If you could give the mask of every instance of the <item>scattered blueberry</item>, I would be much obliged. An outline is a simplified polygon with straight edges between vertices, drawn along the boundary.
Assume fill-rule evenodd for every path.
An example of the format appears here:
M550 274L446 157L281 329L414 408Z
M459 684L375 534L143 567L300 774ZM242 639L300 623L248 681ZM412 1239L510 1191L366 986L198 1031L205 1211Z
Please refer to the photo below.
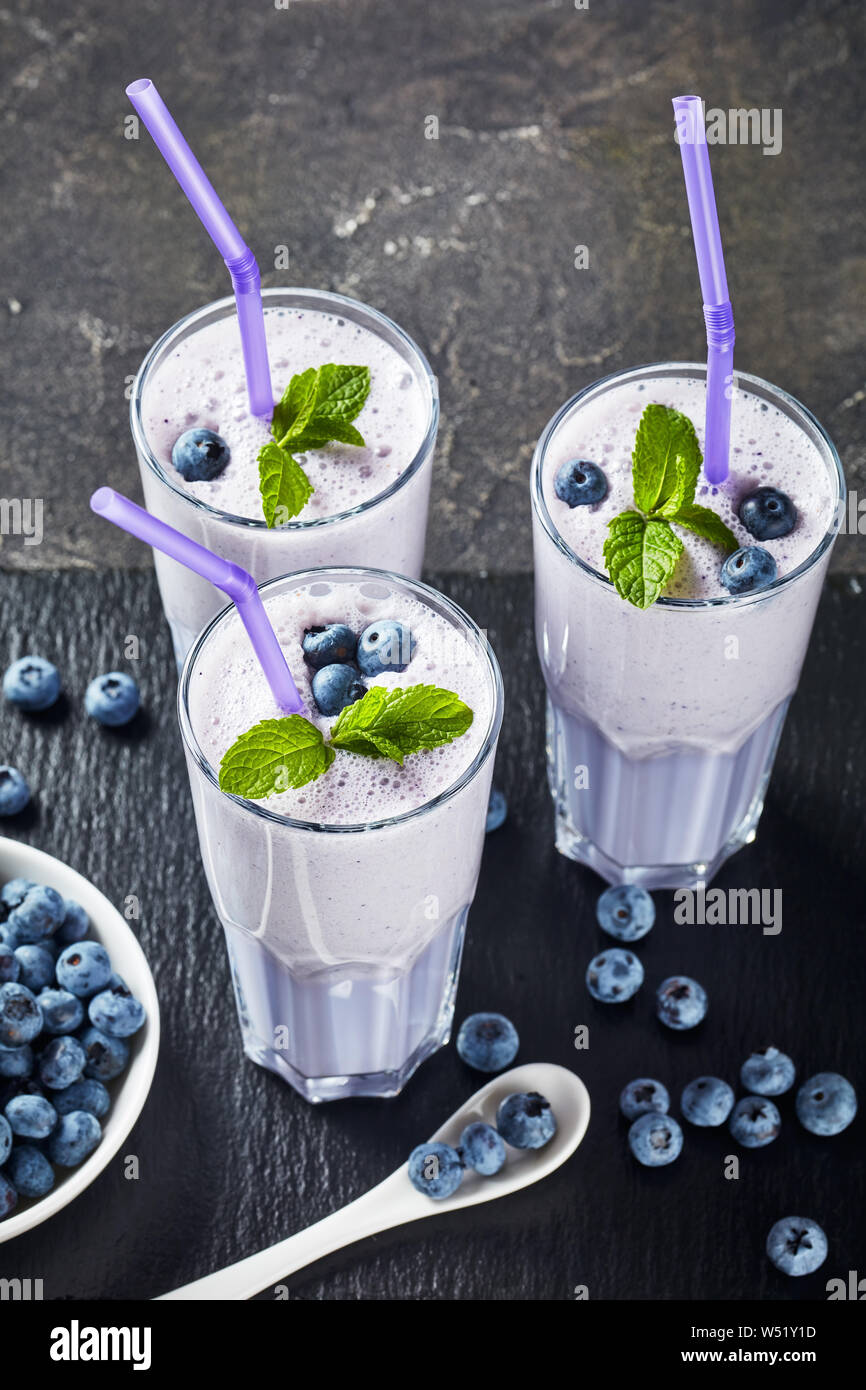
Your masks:
M554 489L557 497L571 508L582 505L592 505L602 500L608 492L608 484L606 476L600 467L594 463L579 459L571 459L563 462L556 471L554 482Z
M21 967L13 949L4 943L0 948L0 983L14 982L19 979Z
M13 1138L12 1129L4 1115L0 1115L0 1167L4 1164L12 1148Z
M458 1054L465 1063L476 1070L488 1073L501 1071L508 1067L517 1055L519 1044L518 1032L508 1018L498 1013L482 1013L469 1015L459 1029L456 1044Z
M685 1030L694 1027L704 1019L708 1005L706 992L698 982L686 976L673 976L663 980L656 992L657 1016L665 1024L675 1030Z
M117 979L116 983L110 983L108 988L92 997L88 1006L88 1016L92 1024L111 1036L124 1038L132 1035L142 1027L146 1017L144 1007L121 980Z
M57 940L65 945L82 940L87 935L90 925L89 917L84 908L74 900L65 899L65 914L56 934Z
M417 644L405 624L392 620L370 624L362 633L358 641L357 662L362 672L369 677L376 676L388 671L400 672L406 669L414 655Z
M770 1260L782 1273L796 1277L814 1272L826 1259L828 1248L827 1238L821 1227L811 1219L793 1215L776 1222L769 1233L766 1244L766 1251Z
M647 1078L639 1078L628 1083L621 1092L619 1102L621 1112L627 1120L633 1121L645 1113L667 1113L671 1101L666 1087L660 1082Z
M481 1122L474 1122L465 1127L461 1135L460 1146L465 1164L483 1176L492 1176L502 1168L506 1160L506 1151L504 1142L498 1131L488 1124Z
M65 907L62 897L52 888L42 885L32 885L25 893L20 903L12 909L6 923L14 929L21 944L30 944L38 942L54 933L63 919Z
M89 1027L81 1035L80 1040L87 1059L84 1070L84 1076L106 1082L119 1075L126 1067L129 1057L129 1047L124 1040L111 1037L95 1027Z
M492 786L487 808L485 833L490 833L501 827L507 816L507 802L504 794L499 788Z
M171 456L173 466L186 481L211 481L223 472L231 457L229 446L221 436L206 427L195 427L184 432L179 436L172 447Z
M53 1103L58 1115L65 1115L74 1110L87 1111L100 1120L107 1114L110 1104L110 1095L103 1083L91 1078L81 1078L57 1093L53 1098Z
M497 1127L503 1139L515 1149L537 1149L546 1145L556 1132L556 1120L549 1101L537 1092L511 1094L502 1101L497 1112Z
M338 715L342 709L356 702L366 693L366 688L355 667L345 664L330 664L316 671L312 679L312 692L317 707L322 715L329 716Z
M23 944L16 948L14 955L19 965L18 980L36 995L54 980L55 961L51 952L42 945L32 944ZM2 969L0 969L0 978L2 978Z
M0 1043L8 1047L16 1047L32 1041L42 1029L42 1018L41 1009L31 991L21 984L11 982L0 986Z
M54 1171L50 1162L40 1150L32 1145L16 1145L7 1163L8 1175L19 1195L25 1198L39 1198L45 1196L53 1188L55 1180Z
M315 626L305 631L302 641L302 646L305 660L312 669L317 670L331 664L353 663L357 648L357 637L346 624L333 623L322 626Z
M727 557L721 568L720 579L725 588L734 595L760 591L774 582L777 576L777 568L775 560L769 552L760 546L746 546L739 549Z
M84 1020L84 1006L83 1001L67 990L54 986L43 990L36 999L42 1009L44 1031L50 1035L61 1035L74 1032Z
M2 685L5 697L9 702L26 711L42 711L54 704L58 697L60 689L60 678L56 667L40 656L28 655L13 663L5 672Z
M435 1200L443 1200L454 1193L462 1181L464 1170L459 1156L454 1148L437 1140L416 1146L408 1160L409 1178L416 1190Z
M4 1173L0 1172L0 1221L7 1216L13 1211L17 1203L17 1194L16 1189Z
M816 1135L831 1136L842 1132L854 1119L857 1109L856 1091L849 1081L837 1073L827 1072L814 1075L801 1086L796 1096L796 1110L798 1118L805 1128Z
M645 936L652 928L655 918L655 908L652 898L646 890L635 884L621 884L607 888L601 895L595 908L599 926L608 934L624 942L634 942Z
M75 1038L67 1036L59 1036L52 1039L40 1054L38 1065L38 1071L41 1084L50 1090L61 1091L79 1079L83 1071L86 1059L83 1047Z
M730 1117L729 1127L732 1137L743 1146L749 1148L763 1147L771 1142L778 1136L781 1126L781 1120L778 1109L772 1101L763 1097L748 1096L742 1099L736 1104Z
M28 1078L32 1073L34 1066L34 1057L32 1049L28 1043L17 1047L8 1047L0 1045L0 1077L7 1078Z
M683 1138L681 1127L674 1118L666 1114L658 1114L650 1112L639 1116L629 1128L628 1143L633 1156L644 1166L664 1166L676 1160L682 1150Z
M723 1124L730 1114L734 1104L735 1097L732 1088L723 1080L710 1076L702 1076L688 1083L683 1091L681 1099L681 1108L684 1118L694 1125L701 1127L716 1127Z
M793 1084L795 1077L795 1067L792 1059L774 1047L770 1046L750 1055L741 1068L740 1079L743 1087L751 1093L764 1096L775 1096L787 1092Z
M586 974L586 985L593 998L603 1003L623 1002L634 996L643 983L644 969L639 959L630 952L617 948L610 948L598 954L590 961Z
M53 1106L44 1096L36 1094L22 1094L10 1100L5 1108L5 1116L14 1136L38 1140L45 1138L51 1133L57 1122L57 1114Z
M48 1141L47 1152L52 1162L62 1167L73 1167L78 1165L97 1147L102 1135L101 1126L95 1116L85 1111L72 1111L60 1117L56 1126Z
M797 522L797 512L791 499L782 491L770 486L762 486L745 497L740 504L738 516L748 532L761 541L776 539L789 534Z
M26 780L17 768L7 765L0 765L0 817L11 817L23 810L30 800L30 789Z
M90 682L85 693L85 711L102 726L115 727L125 725L135 716L140 704L139 688L133 678L124 672L112 671L96 677Z
M96 941L85 940L66 947L59 957L56 966L57 982L62 988L81 998L86 998L104 989L108 983L112 972L110 959L104 947Z

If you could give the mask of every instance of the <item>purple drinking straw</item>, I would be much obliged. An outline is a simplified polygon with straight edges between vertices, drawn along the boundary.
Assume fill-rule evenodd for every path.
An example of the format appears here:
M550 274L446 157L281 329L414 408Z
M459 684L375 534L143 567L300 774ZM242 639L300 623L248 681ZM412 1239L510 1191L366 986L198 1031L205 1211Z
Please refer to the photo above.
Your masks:
M234 601L277 704L287 713L299 713L304 707L252 576L241 567L225 560L165 523L111 488L101 487L91 496L90 505L93 511L196 573L222 590Z
M264 325L259 268L252 252L247 246L152 82L148 79L139 79L126 87L126 93L229 269L236 299L250 410L256 416L271 416L274 406Z
M722 484L728 476L731 402L733 379L734 320L728 290L715 197L710 166L701 98L693 94L673 98L676 121L701 288L708 346L707 367L704 470L710 484Z

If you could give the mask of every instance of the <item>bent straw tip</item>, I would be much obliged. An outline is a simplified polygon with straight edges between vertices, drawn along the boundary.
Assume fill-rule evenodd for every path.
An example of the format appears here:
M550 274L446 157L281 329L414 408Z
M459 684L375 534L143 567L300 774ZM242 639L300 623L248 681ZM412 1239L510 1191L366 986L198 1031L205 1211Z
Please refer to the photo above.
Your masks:
M126 95L131 98L142 94L152 88L153 84L150 78L143 78L132 81L125 89Z

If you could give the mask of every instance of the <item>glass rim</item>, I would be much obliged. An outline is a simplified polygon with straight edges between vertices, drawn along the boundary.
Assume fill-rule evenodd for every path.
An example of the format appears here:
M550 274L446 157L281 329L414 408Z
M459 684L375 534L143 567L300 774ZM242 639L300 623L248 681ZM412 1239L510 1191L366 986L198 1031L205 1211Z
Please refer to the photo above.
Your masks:
M232 602L222 608L201 631L187 654L178 684L177 711L183 743L199 770L221 795L248 812L276 825L322 833L357 833L405 823L436 808L451 799L475 778L495 747L501 727L504 707L504 688L498 660L487 638L471 617L458 604L426 583L383 569L352 566L331 566L290 572L257 585L264 602L273 586L294 585L307 581L323 582L330 576L351 576L404 585L423 599L433 598L436 610L443 606L450 617L456 619L487 662L493 695L491 712L483 743L470 764L449 786L419 806L393 816L365 822L339 823L310 821L284 815L236 794L225 792L219 787L218 775L201 749L190 719L188 696L193 666L213 631L236 607Z
M836 496L830 524L814 549L794 570L777 578L765 588L753 593L689 599L660 596L652 606L680 610L696 610L721 607L743 607L762 602L785 588L814 567L831 545L840 529L847 488L841 461L835 445L825 429L808 408L782 388L752 374L735 370L733 374L735 385L740 381L756 387L788 406L816 431L824 448L836 478ZM645 364L611 373L591 383L573 396L551 417L538 440L531 465L530 489L533 508L548 536L565 557L594 581L614 590L610 579L576 554L561 535L552 519L543 494L543 464L546 451L558 427L579 402L612 382L639 378L647 373L674 369L683 375L706 378L706 363L667 362Z
M152 451L145 432L142 416L142 397L148 376L161 352L177 334L218 310L229 311L217 317L227 317L235 307L235 296L228 295L191 311L166 330L151 346L140 365L133 382L130 400L130 428L139 458L144 460L156 478L192 507L229 525L257 529L264 533L282 534L324 527L360 514L390 498L417 474L432 450L438 429L440 409L437 380L425 355L411 336L385 314L369 305L334 292L303 287L272 287L262 289L262 302L284 295L308 296L333 307L334 311L361 310L375 325L392 331L407 348L418 364L417 378L428 393L428 419L423 439L411 462L386 488L353 507L331 515L303 520L292 519L279 527L269 528L264 518L243 517L220 509L193 495L172 479Z

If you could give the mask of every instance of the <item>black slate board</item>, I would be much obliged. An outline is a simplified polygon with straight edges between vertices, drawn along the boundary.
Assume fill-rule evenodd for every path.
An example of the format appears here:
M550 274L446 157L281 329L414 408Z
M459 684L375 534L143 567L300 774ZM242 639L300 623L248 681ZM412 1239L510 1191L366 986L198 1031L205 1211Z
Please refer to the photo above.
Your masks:
M636 1074L658 1075L676 1095L690 1077L708 1071L734 1079L750 1048L771 1041L793 1053L801 1074L839 1068L864 1089L866 954L863 949L866 638L857 583L835 580L825 593L799 696L793 704L758 840L724 868L719 885L783 889L784 928L777 938L748 926L704 928L673 925L670 895L659 894L657 928L640 947L648 981L636 1000L614 1009L592 1004L582 984L586 963L603 941L593 919L600 880L554 853L542 750L542 686L533 648L530 579L432 578L488 628L504 668L508 703L497 774L511 801L508 824L488 840L463 969L457 1017L479 1008L499 1008L514 1018L522 1036L521 1060L553 1060L580 1071L594 1100L590 1131L576 1156L545 1184L508 1200L371 1239L293 1276L288 1287L296 1299L570 1299L581 1284L593 1299L823 1298L826 1278L865 1268L863 1115L838 1139L820 1141L801 1129L783 1098L783 1134L768 1150L741 1154L741 1179L725 1181L721 1157L735 1148L723 1133L687 1130L685 1153L673 1168L648 1173L630 1160L615 1102L621 1085ZM0 1247L0 1276L42 1278L46 1298L147 1298L236 1260L317 1220L378 1182L479 1083L450 1047L425 1064L398 1100L345 1102L313 1110L280 1081L241 1057L223 944L201 871L174 709L175 676L152 575L78 572L0 577L0 665L31 649L59 659L68 693L60 714L29 718L0 706L0 759L20 763L37 790L35 809L1 828L72 863L119 905L129 892L141 898L140 937L155 974L162 1006L163 1044L154 1088L140 1122L120 1154L87 1192L50 1222ZM91 674L119 665L126 635L138 635L145 711L126 732L104 732L84 717L80 698ZM776 1274L762 1253L766 1232L778 1216L811 1213L829 1233L830 1256L819 1274L795 1282ZM696 1035L671 1036L652 1017L651 986L673 970L693 973L710 989L711 1014ZM590 1024L590 1051L576 1053L572 1036L577 1023ZM140 1160L139 1181L123 1178L123 1153Z

